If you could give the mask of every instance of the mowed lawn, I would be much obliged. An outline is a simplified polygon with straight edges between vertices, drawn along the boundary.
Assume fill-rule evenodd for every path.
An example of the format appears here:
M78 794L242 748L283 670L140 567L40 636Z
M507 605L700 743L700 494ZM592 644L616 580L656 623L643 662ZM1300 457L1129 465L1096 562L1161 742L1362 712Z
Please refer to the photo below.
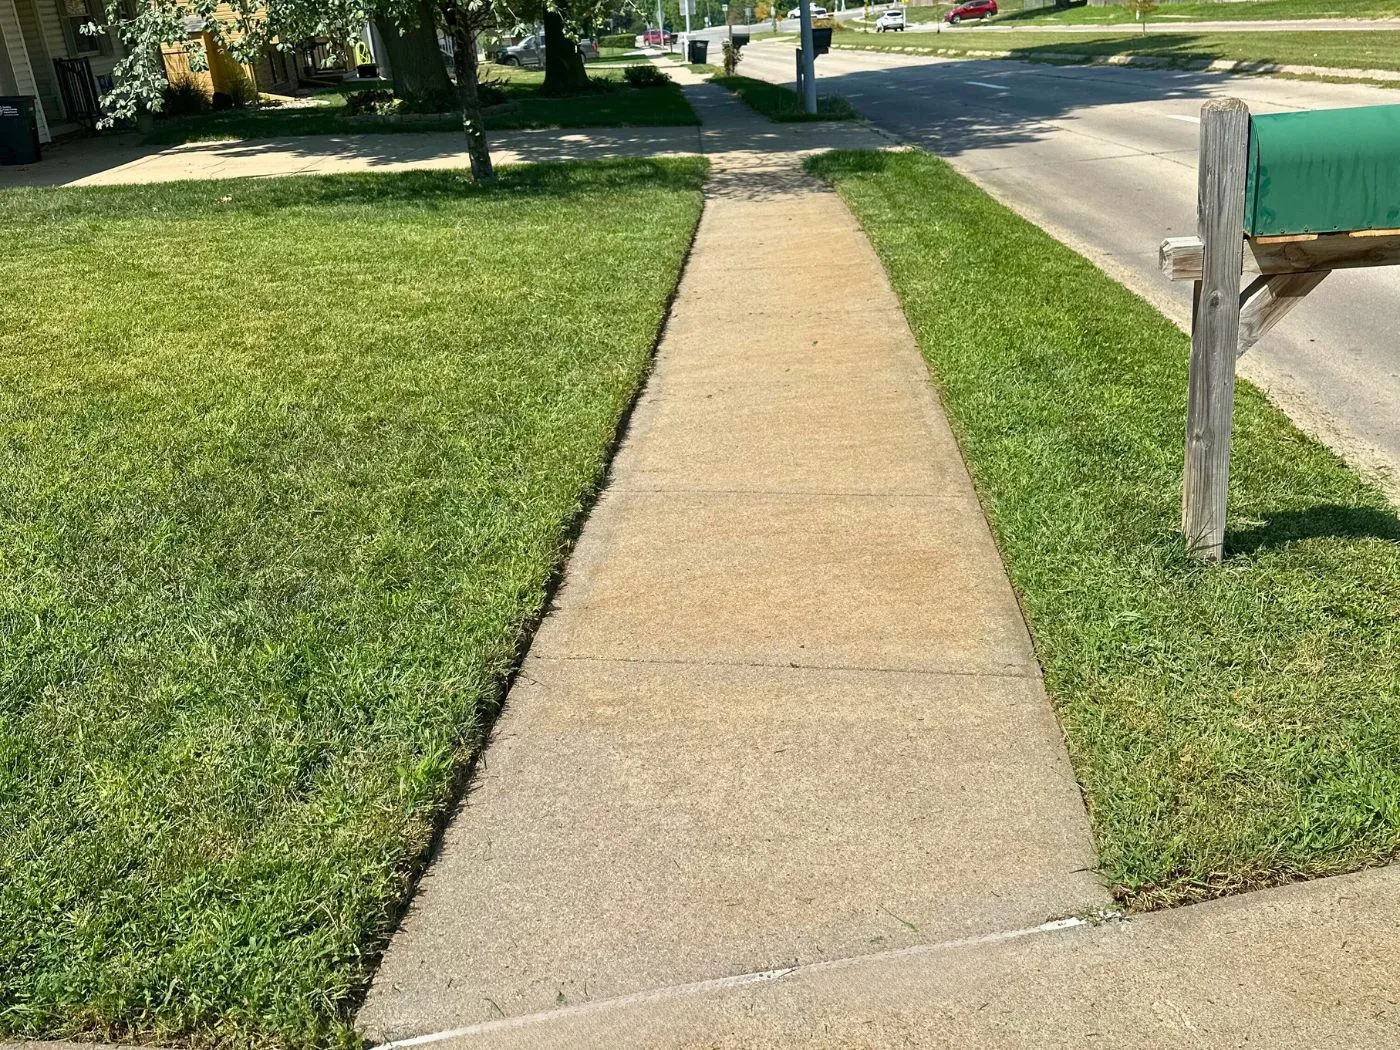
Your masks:
M1400 852L1400 521L1379 492L1296 428L1251 385L1241 382L1236 403L1226 562L1216 568L1186 560L1179 529L1189 339L1163 316L1076 254L996 202L935 157L912 153L831 155L812 162L849 203L887 267L943 397L1028 620L1090 812L1103 875L1133 909L1170 904L1383 862ZM911 199L937 204L910 211Z
M353 1039L345 1021L540 606L642 375L701 207L702 160L510 168L488 189L456 171L0 193L0 659L0 1032L294 1046Z
M561 97L542 94L544 73L510 67L487 66L485 75L504 100L485 109L487 131L574 127L691 126L701 122L675 83L633 89L625 83L624 65L589 65L589 76L597 89L577 95ZM310 104L227 110L162 120L143 142L153 145L174 145L198 141L242 140L319 135L462 132L462 119L456 114L385 116L349 113L341 93L325 93Z
M838 95L818 95L818 111L814 114L806 114L800 95L792 88L741 75L728 76L718 75L711 78L713 82L736 95L752 109L778 122L794 122L856 119L857 113L847 100Z
M955 55L978 51L1009 52L1014 58L1054 62L1070 62L1119 56L1147 56L1167 62L1193 63L1220 60L1351 69L1400 70L1400 29L1371 31L1192 32L1184 28L1159 27L1144 35L1136 30L1073 33L990 31L962 27L939 34L841 32L834 36L833 47L869 50L898 50Z

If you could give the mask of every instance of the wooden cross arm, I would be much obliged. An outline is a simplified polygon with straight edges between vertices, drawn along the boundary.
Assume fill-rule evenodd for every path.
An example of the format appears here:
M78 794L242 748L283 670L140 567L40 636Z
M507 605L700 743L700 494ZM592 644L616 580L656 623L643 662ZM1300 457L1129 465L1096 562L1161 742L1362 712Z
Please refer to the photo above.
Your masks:
M1244 238L1243 273L1250 275L1271 275L1400 264L1400 230L1312 235L1301 238ZM1159 250L1159 261L1163 274L1173 281L1201 279L1204 254L1202 242L1197 236L1166 238Z

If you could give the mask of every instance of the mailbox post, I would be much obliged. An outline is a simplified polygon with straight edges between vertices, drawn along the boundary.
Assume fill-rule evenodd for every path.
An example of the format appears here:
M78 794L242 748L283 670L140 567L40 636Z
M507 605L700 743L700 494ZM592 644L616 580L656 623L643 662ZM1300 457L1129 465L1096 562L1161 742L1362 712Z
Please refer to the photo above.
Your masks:
M1169 238L1160 246L1160 266L1170 279L1195 281L1181 524L1189 553L1216 563L1223 557L1236 360L1335 269L1400 264L1400 105L1252 116L1240 99L1208 101L1201 110L1197 237Z
M800 28L800 45L797 56L798 70L798 90L802 100L804 112L808 114L817 114L817 98L814 63L813 31L810 0L799 0Z

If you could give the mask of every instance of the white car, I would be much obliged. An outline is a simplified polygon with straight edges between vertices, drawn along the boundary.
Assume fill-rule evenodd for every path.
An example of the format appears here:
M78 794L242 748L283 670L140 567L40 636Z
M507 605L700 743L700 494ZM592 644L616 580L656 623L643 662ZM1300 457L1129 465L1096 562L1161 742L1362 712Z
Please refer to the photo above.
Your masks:
M880 15L875 24L876 33L888 31L904 31L906 27L906 18L903 10L888 10Z
M826 17L828 13L824 7L813 5L810 7L811 17L815 19L818 18ZM786 18L789 20L795 20L800 18L800 7L794 7L788 11Z

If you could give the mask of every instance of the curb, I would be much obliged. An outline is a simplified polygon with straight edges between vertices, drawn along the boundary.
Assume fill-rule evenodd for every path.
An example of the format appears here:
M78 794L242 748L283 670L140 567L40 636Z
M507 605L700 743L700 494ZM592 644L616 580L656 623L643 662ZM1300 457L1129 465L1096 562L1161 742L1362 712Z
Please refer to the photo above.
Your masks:
M962 50L922 47L866 48L856 44L833 43L832 49L875 52L889 52L957 58L981 58L1002 59L1054 65L1102 65L1252 74L1281 74L1297 76L1316 76L1395 83L1400 83L1400 72L1387 70L1355 69L1294 65L1262 61L1185 59L1160 58L1155 56L1121 55L1102 56L1070 53L1037 54L1023 50Z

